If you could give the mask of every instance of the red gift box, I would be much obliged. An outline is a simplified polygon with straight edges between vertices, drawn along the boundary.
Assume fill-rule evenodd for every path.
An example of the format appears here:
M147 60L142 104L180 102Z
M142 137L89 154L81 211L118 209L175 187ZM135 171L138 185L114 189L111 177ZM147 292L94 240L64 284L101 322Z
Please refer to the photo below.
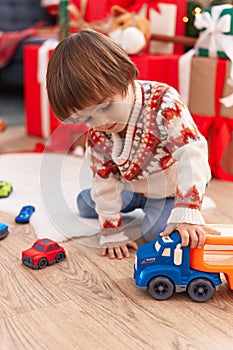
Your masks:
M144 80L149 80L162 82L168 84L178 90L178 69L179 55L153 55L147 54L145 55L134 55L130 57L135 64L138 69L139 73L139 79Z
M44 138L48 138L60 124L54 115L49 105L46 89L46 71L47 67L46 64L53 50L48 48L44 51L45 59L44 66L40 72L40 51L43 45L26 45L24 48L24 98L25 108L26 128L27 134L37 136ZM55 42L51 45L54 46Z
M183 55L180 62L185 63L185 67L181 64L179 68L180 80L180 89L184 98L185 102L188 106L193 117L201 133L205 136L208 141L209 147L209 161L213 177L220 178L218 179L233 181L233 171L229 165L233 161L232 154L229 150L229 145L231 144L233 136L233 106L223 104L224 99L229 99L233 92L233 88L229 85L228 80L230 74L231 62L226 59L204 57L194 56L193 58L192 53L188 56L191 61L185 61ZM182 76L188 78L185 83L185 85ZM188 79L189 74L187 73L190 68L190 78ZM188 70L187 69L187 62L189 66Z
M93 1L87 0L82 1L80 0L70 0L68 10L69 8L69 16L70 22L69 27L70 33L74 33L78 31L83 28L91 28L102 32L106 32L106 27L109 14L107 4L107 0L91 0Z
M70 3L73 3L80 10L84 13L84 17L83 19L87 22L92 22L102 20L106 18L107 14L107 0L89 0L84 1L76 0L70 0ZM83 7L85 8L80 8Z
M229 118L220 117L216 117L211 133L209 145L209 161L213 176L220 179L228 181L233 181L233 165L232 167L233 159L232 147L233 141L233 120Z

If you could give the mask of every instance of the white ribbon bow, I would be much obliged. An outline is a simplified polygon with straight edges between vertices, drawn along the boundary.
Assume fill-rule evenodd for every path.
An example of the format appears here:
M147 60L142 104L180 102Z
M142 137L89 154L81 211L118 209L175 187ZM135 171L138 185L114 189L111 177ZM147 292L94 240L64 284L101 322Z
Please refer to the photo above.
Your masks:
M221 51L224 52L231 62L231 66L229 79L227 81L229 85L233 85L233 35L229 35L223 34L230 32L231 26L231 22L232 18L230 14L225 15L220 17L223 10L227 8L232 8L232 6L227 4L227 5L216 6L212 7L211 13L205 12L195 18L194 24L197 29L206 29L200 34L195 46L195 51L198 56L198 48L204 48L208 49L209 57L217 57L217 51ZM227 107L231 107L233 104L233 93L231 95L219 100Z
M37 80L40 85L40 94L41 116L41 121L42 137L47 138L49 137L51 133L50 126L50 115L49 104L46 87L46 79L47 67L49 59L49 51L55 49L55 48L58 44L58 40L54 38L55 39L51 38L47 40L40 46L40 47L38 51L38 65Z
M226 14L226 15L219 18L214 18L217 16L214 10L212 18L209 12L204 12L202 16L197 16L194 23L195 27L199 30L205 28L207 29L200 34L199 38L195 47L196 50L201 47L208 48L210 58L211 57L217 57L217 51L223 51L227 54L226 52L230 37L224 34L230 31L231 22L231 18L230 14Z

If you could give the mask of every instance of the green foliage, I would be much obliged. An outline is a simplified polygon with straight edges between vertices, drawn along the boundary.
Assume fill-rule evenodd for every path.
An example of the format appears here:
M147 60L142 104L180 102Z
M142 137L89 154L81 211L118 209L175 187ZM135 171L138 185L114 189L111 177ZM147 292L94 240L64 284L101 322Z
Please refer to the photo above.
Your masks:
M196 14L195 9L198 8L203 9L203 5L200 2L196 1L188 1L187 4L187 15L188 21L186 25L186 36L193 37L198 37L199 33L199 32L195 27L194 25L195 15Z
M69 35L69 30L70 32L69 25L69 13L67 7L69 3L69 0L61 0L59 6L58 24L59 26L59 40L61 40L65 38L65 37Z

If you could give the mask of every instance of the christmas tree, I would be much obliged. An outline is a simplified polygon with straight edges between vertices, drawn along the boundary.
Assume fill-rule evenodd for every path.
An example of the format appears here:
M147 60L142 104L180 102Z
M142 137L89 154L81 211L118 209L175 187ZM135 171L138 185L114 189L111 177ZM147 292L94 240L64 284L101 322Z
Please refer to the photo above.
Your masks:
M70 31L69 28L69 13L68 8L67 8L69 4L69 0L61 0L59 6L59 14L58 18L59 32L59 40L61 40L68 36Z

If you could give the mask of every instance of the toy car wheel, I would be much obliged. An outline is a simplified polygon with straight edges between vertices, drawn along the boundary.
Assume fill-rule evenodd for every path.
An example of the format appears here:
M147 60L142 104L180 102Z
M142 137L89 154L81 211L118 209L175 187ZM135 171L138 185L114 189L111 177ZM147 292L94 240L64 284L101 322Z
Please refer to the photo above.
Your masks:
M64 261L65 256L63 252L59 252L56 256L56 262L58 263L62 261L63 259Z
M165 300L172 296L174 292L174 285L172 281L169 278L161 276L162 277L156 277L152 279L149 283L148 290L151 295L154 299L161 300Z
M187 289L187 292L190 298L195 301L200 302L204 302L210 299L213 295L215 291L215 288L211 282L211 281L205 278L199 278L190 282Z
M41 258L38 264L38 267L41 269L45 268L47 266L48 262L46 258Z

